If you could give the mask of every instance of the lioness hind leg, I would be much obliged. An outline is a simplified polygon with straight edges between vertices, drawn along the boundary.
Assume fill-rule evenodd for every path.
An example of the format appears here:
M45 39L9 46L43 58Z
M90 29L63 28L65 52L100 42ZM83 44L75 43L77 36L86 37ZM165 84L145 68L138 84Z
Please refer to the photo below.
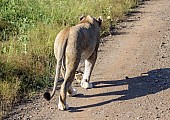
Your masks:
M96 61L97 57L97 51L95 51L91 56L91 57L85 60L85 68L84 72L83 79L81 82L81 87L86 88L84 89L92 88L93 87L91 82L90 84L90 79L92 71Z
M73 94L73 92L76 92L72 89L71 84L74 79L75 74L77 66L78 66L77 61L71 61L73 62L69 62L66 68L66 71L64 81L62 85L61 86L60 94L59 99L58 109L61 110L66 110L68 109L68 105L66 103L66 95L68 91L69 93Z
M66 95L72 82L71 80L75 78L71 76L69 76L67 80L66 78L61 86L60 94L59 99L58 109L61 110L67 110L68 109L68 105L66 103Z
M74 73L73 75L69 75L69 77L66 72L64 83L63 81L63 85L62 83L60 93L59 100L58 109L63 110L67 110L68 109L68 105L66 103L66 95L69 90L69 86L70 87L72 82L74 78Z
M61 67L61 73L64 80L65 75L65 71L63 67Z

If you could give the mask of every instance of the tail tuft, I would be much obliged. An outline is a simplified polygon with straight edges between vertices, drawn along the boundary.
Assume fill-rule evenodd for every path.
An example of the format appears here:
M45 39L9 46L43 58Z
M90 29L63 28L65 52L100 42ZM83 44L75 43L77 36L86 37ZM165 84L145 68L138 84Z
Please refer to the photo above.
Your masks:
M51 97L49 92L45 92L44 94L44 98L48 101L50 101Z

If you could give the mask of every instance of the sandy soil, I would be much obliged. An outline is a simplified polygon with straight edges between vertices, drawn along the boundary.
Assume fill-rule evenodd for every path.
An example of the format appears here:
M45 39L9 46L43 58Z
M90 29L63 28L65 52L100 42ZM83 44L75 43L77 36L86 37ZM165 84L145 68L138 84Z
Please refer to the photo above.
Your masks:
M42 98L42 95L38 96L34 100L22 105L16 107L9 117L5 119L13 120L14 119L21 120L19 119L30 120L104 120L170 120L170 54L170 0L154 0L145 2L145 4L136 9L136 11L124 22L117 26L119 29L115 35L103 38L104 46L101 46L97 62L93 72L91 81L93 82L94 88L89 90L85 90L75 83L72 85L78 90L79 94L77 97L68 97L67 101L70 107L69 111L60 111L57 109L58 97L58 93L49 103Z

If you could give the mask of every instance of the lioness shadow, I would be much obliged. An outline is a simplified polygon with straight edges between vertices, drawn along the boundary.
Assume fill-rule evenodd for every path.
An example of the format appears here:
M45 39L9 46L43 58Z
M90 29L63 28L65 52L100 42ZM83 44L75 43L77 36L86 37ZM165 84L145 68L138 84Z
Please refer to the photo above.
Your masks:
M170 68L166 68L162 69L158 69L150 71L138 77L124 79L122 80L110 80L94 82L93 81L94 89L101 88L111 87L124 85L128 85L128 90L116 91L113 90L112 92L101 93L89 95L81 95L77 97L81 97L88 98L95 97L104 96L121 95L121 97L114 99L109 99L109 100L94 104L92 104L85 106L76 107L72 107L70 112L78 111L81 109L93 107L100 106L116 101L128 100L144 96L151 94L154 94L166 89L170 88Z

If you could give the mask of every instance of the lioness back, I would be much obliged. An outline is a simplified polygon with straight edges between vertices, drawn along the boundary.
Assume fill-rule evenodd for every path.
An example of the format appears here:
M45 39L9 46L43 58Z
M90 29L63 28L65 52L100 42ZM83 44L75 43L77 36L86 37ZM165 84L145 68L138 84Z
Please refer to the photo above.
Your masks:
M96 28L96 26L92 26L87 22L82 22L84 23L80 23L75 26L70 27L68 39L67 44L68 50L74 49L74 48L80 52L81 52L81 58L84 59L90 57L90 56L93 52L95 48L95 45L96 47L98 43L99 45L99 36L100 38L99 34L100 28ZM71 47L68 47L69 46Z

